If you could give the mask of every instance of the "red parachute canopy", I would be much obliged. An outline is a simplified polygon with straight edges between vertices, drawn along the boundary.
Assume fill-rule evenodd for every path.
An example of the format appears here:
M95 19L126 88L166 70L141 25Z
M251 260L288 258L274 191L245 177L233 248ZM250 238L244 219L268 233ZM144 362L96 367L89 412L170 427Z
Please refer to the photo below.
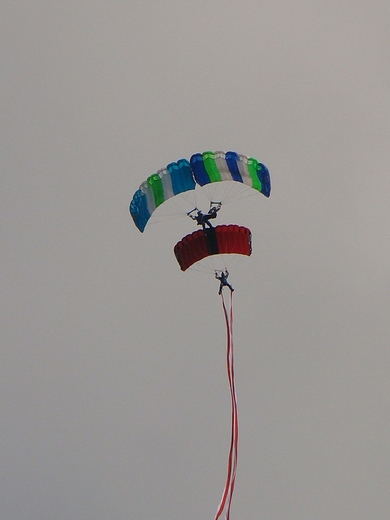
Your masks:
M174 246L174 252L182 271L185 271L195 263L211 255L222 254L237 254L250 256L252 251L251 242L251 233L248 228L241 226L231 224L229 225L223 225L196 231L186 236Z

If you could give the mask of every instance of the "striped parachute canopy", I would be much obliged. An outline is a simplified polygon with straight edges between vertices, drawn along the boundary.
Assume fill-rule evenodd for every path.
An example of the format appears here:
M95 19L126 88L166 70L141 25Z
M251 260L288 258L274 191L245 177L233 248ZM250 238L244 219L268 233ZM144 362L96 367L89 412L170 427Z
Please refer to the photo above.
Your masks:
M191 168L197 183L201 186L214 182L227 181L235 181L243 183L269 197L270 193L270 178L268 169L262 164L255 159L231 151L225 152L207 152L194 154L190 160Z
M196 185L203 186L212 183L224 181L232 181L244 184L260 192L269 197L271 189L269 172L266 166L254 159L231 151L225 153L220 151L214 152L195 153L189 161L181 159L168 165L165 169L161 169L147 179L135 193L130 205L130 212L138 229L143 232L148 221L157 207L170 198L190 190L194 190Z

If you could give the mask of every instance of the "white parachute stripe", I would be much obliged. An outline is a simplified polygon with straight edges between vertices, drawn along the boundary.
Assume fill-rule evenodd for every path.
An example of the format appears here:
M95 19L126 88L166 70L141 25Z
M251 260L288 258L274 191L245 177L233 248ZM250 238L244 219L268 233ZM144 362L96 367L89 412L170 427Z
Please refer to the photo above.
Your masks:
M140 187L141 191L145 194L147 202L147 207L150 215L153 213L156 208L156 206L152 187L148 185L147 181L146 181L142 183Z
M220 173L222 181L229 181L233 180L232 176L229 170L225 157L226 157L225 152L219 151L218 151L214 153L216 165Z
M174 196L174 192L173 192L171 176L167 169L165 168L163 169L158 170L157 174L160 176L162 183L164 194L164 200L166 200Z
M237 163L239 170L240 173L243 180L243 183L251 187L253 185L251 176L250 176L247 164L248 164L248 157L244 155L240 154L238 155L239 159Z

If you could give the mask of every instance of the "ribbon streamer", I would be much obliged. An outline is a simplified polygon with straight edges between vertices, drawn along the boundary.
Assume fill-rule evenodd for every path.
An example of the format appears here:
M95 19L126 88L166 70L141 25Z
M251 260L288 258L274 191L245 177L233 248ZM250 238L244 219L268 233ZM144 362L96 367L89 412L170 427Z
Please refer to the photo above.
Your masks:
M236 476L238 447L238 414L234 374L234 359L233 336L233 294L230 290L229 303L227 307L223 292L221 293L222 305L225 319L227 336L227 355L226 359L227 365L227 372L231 397L231 438L227 469L227 477L222 497L214 520L218 520L225 510L225 520L230 520L230 512Z

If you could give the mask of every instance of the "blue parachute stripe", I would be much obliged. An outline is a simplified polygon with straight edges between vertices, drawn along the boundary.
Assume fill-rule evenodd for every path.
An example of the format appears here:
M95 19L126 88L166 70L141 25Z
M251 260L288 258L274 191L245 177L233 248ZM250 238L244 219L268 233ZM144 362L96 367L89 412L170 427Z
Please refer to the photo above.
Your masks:
M190 162L193 174L197 183L201 186L210 183L210 179L205 167L203 160L202 154L198 153L191 156Z
M230 172L234 181L243 182L243 180L238 167L237 162L239 159L237 152L229 151L225 153L225 159Z
M147 206L147 202L146 195L139 189L134 195L133 199L130 205L130 212L137 228L142 232L143 232L148 221L151 215L150 214Z
M264 164L260 163L258 164L257 173L258 177L262 185L261 193L262 193L267 197L269 197L271 192L271 187L270 176L268 168L264 165Z
M176 195L185 191L191 190L195 189L195 181L192 174L191 169L189 162L185 159L180 159L177 163L175 162L171 163L166 167L171 177L173 193Z

